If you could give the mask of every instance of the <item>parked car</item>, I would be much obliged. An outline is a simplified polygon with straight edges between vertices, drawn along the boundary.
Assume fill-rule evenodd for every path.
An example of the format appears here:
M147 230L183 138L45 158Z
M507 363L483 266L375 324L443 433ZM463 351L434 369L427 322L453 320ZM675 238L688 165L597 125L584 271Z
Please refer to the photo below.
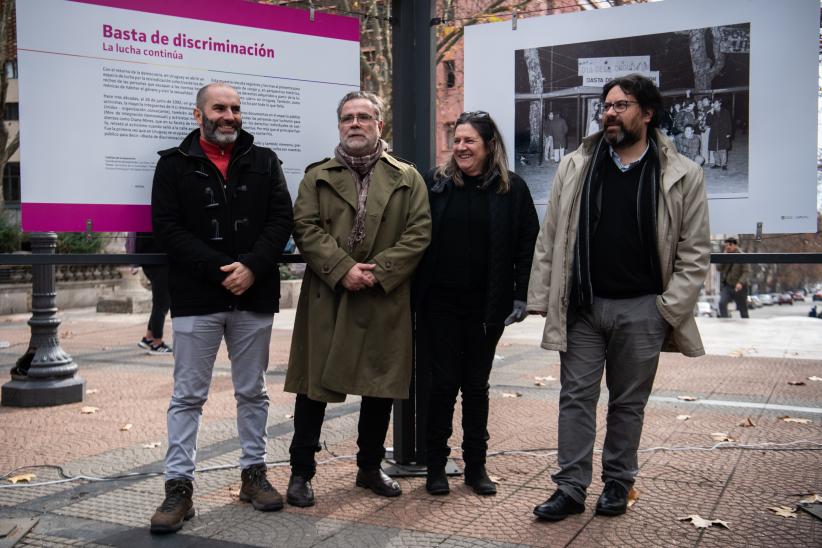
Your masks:
M804 292L800 291L794 291L792 294L793 301L804 302L805 298Z
M759 298L763 306L770 306L774 304L773 297L769 294L760 294Z
M713 308L712 303L705 301L698 301L695 311L695 316L704 317L715 317L718 315L716 310Z
M791 294L789 293L783 293L778 296L777 301L778 304L781 305L785 304L792 305L794 304L793 298Z
M822 301L822 290L820 290L815 292L812 298L812 301Z
M754 309L761 308L763 305L761 300L758 295L749 295L747 299L748 301L748 306L749 308Z

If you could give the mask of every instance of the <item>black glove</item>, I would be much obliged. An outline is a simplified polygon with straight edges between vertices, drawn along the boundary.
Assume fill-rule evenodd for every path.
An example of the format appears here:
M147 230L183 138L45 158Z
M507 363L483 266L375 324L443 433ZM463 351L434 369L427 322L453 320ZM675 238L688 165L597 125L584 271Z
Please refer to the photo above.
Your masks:
M520 322L524 320L527 315L526 310L526 301L514 300L511 314L504 320L504 325L508 326L516 322Z

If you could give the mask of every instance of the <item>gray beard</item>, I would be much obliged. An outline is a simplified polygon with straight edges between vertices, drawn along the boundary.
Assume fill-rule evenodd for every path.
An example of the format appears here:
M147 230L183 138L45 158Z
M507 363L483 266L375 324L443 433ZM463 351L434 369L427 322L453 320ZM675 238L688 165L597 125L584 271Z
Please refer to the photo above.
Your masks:
M204 116L203 119L203 134L206 141L222 146L234 143L238 137L240 129L242 125L241 121L237 123L232 134L223 134L217 131L217 127L218 123L211 120Z

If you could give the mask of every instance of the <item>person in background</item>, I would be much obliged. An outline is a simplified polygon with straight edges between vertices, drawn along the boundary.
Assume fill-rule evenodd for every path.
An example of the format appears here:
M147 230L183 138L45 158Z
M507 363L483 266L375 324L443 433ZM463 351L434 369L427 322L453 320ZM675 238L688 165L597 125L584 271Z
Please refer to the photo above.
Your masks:
M151 284L152 302L152 307L146 332L142 339L138 343L139 347L147 350L148 354L159 355L172 355L172 348L163 341L165 320L170 308L170 300L168 280L168 265L145 265L141 268ZM137 232L134 237L134 253L163 253L157 245L151 232Z
M432 241L415 275L414 290L415 297L418 371L430 377L430 394L426 416L427 475L426 488L430 494L441 495L450 492L445 467L450 451L447 440L451 437L454 408L458 393L462 392L462 454L465 465L464 481L479 495L496 494L496 484L490 480L485 468L488 438L489 379L497 344L505 326L524 319L528 283L535 242L539 227L536 211L527 184L508 168L506 151L500 132L488 112L463 112L456 121L453 152L449 160L426 176L432 219Z
M748 280L750 272L750 265L741 263L728 263L718 265L717 269L720 275L721 285L721 290L719 306L720 317L729 318L728 305L733 300L742 318L749 318L747 305L748 285ZM738 240L734 237L729 237L724 240L724 253L741 253L738 244Z

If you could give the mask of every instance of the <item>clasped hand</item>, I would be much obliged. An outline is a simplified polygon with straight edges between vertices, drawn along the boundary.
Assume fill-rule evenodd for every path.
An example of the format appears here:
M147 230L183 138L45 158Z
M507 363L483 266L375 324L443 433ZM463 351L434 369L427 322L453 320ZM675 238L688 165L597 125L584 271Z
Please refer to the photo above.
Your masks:
M360 263L355 263L341 281L344 288L349 291L359 291L363 289L372 287L376 285L377 281L374 275L371 271L375 268L376 264Z

